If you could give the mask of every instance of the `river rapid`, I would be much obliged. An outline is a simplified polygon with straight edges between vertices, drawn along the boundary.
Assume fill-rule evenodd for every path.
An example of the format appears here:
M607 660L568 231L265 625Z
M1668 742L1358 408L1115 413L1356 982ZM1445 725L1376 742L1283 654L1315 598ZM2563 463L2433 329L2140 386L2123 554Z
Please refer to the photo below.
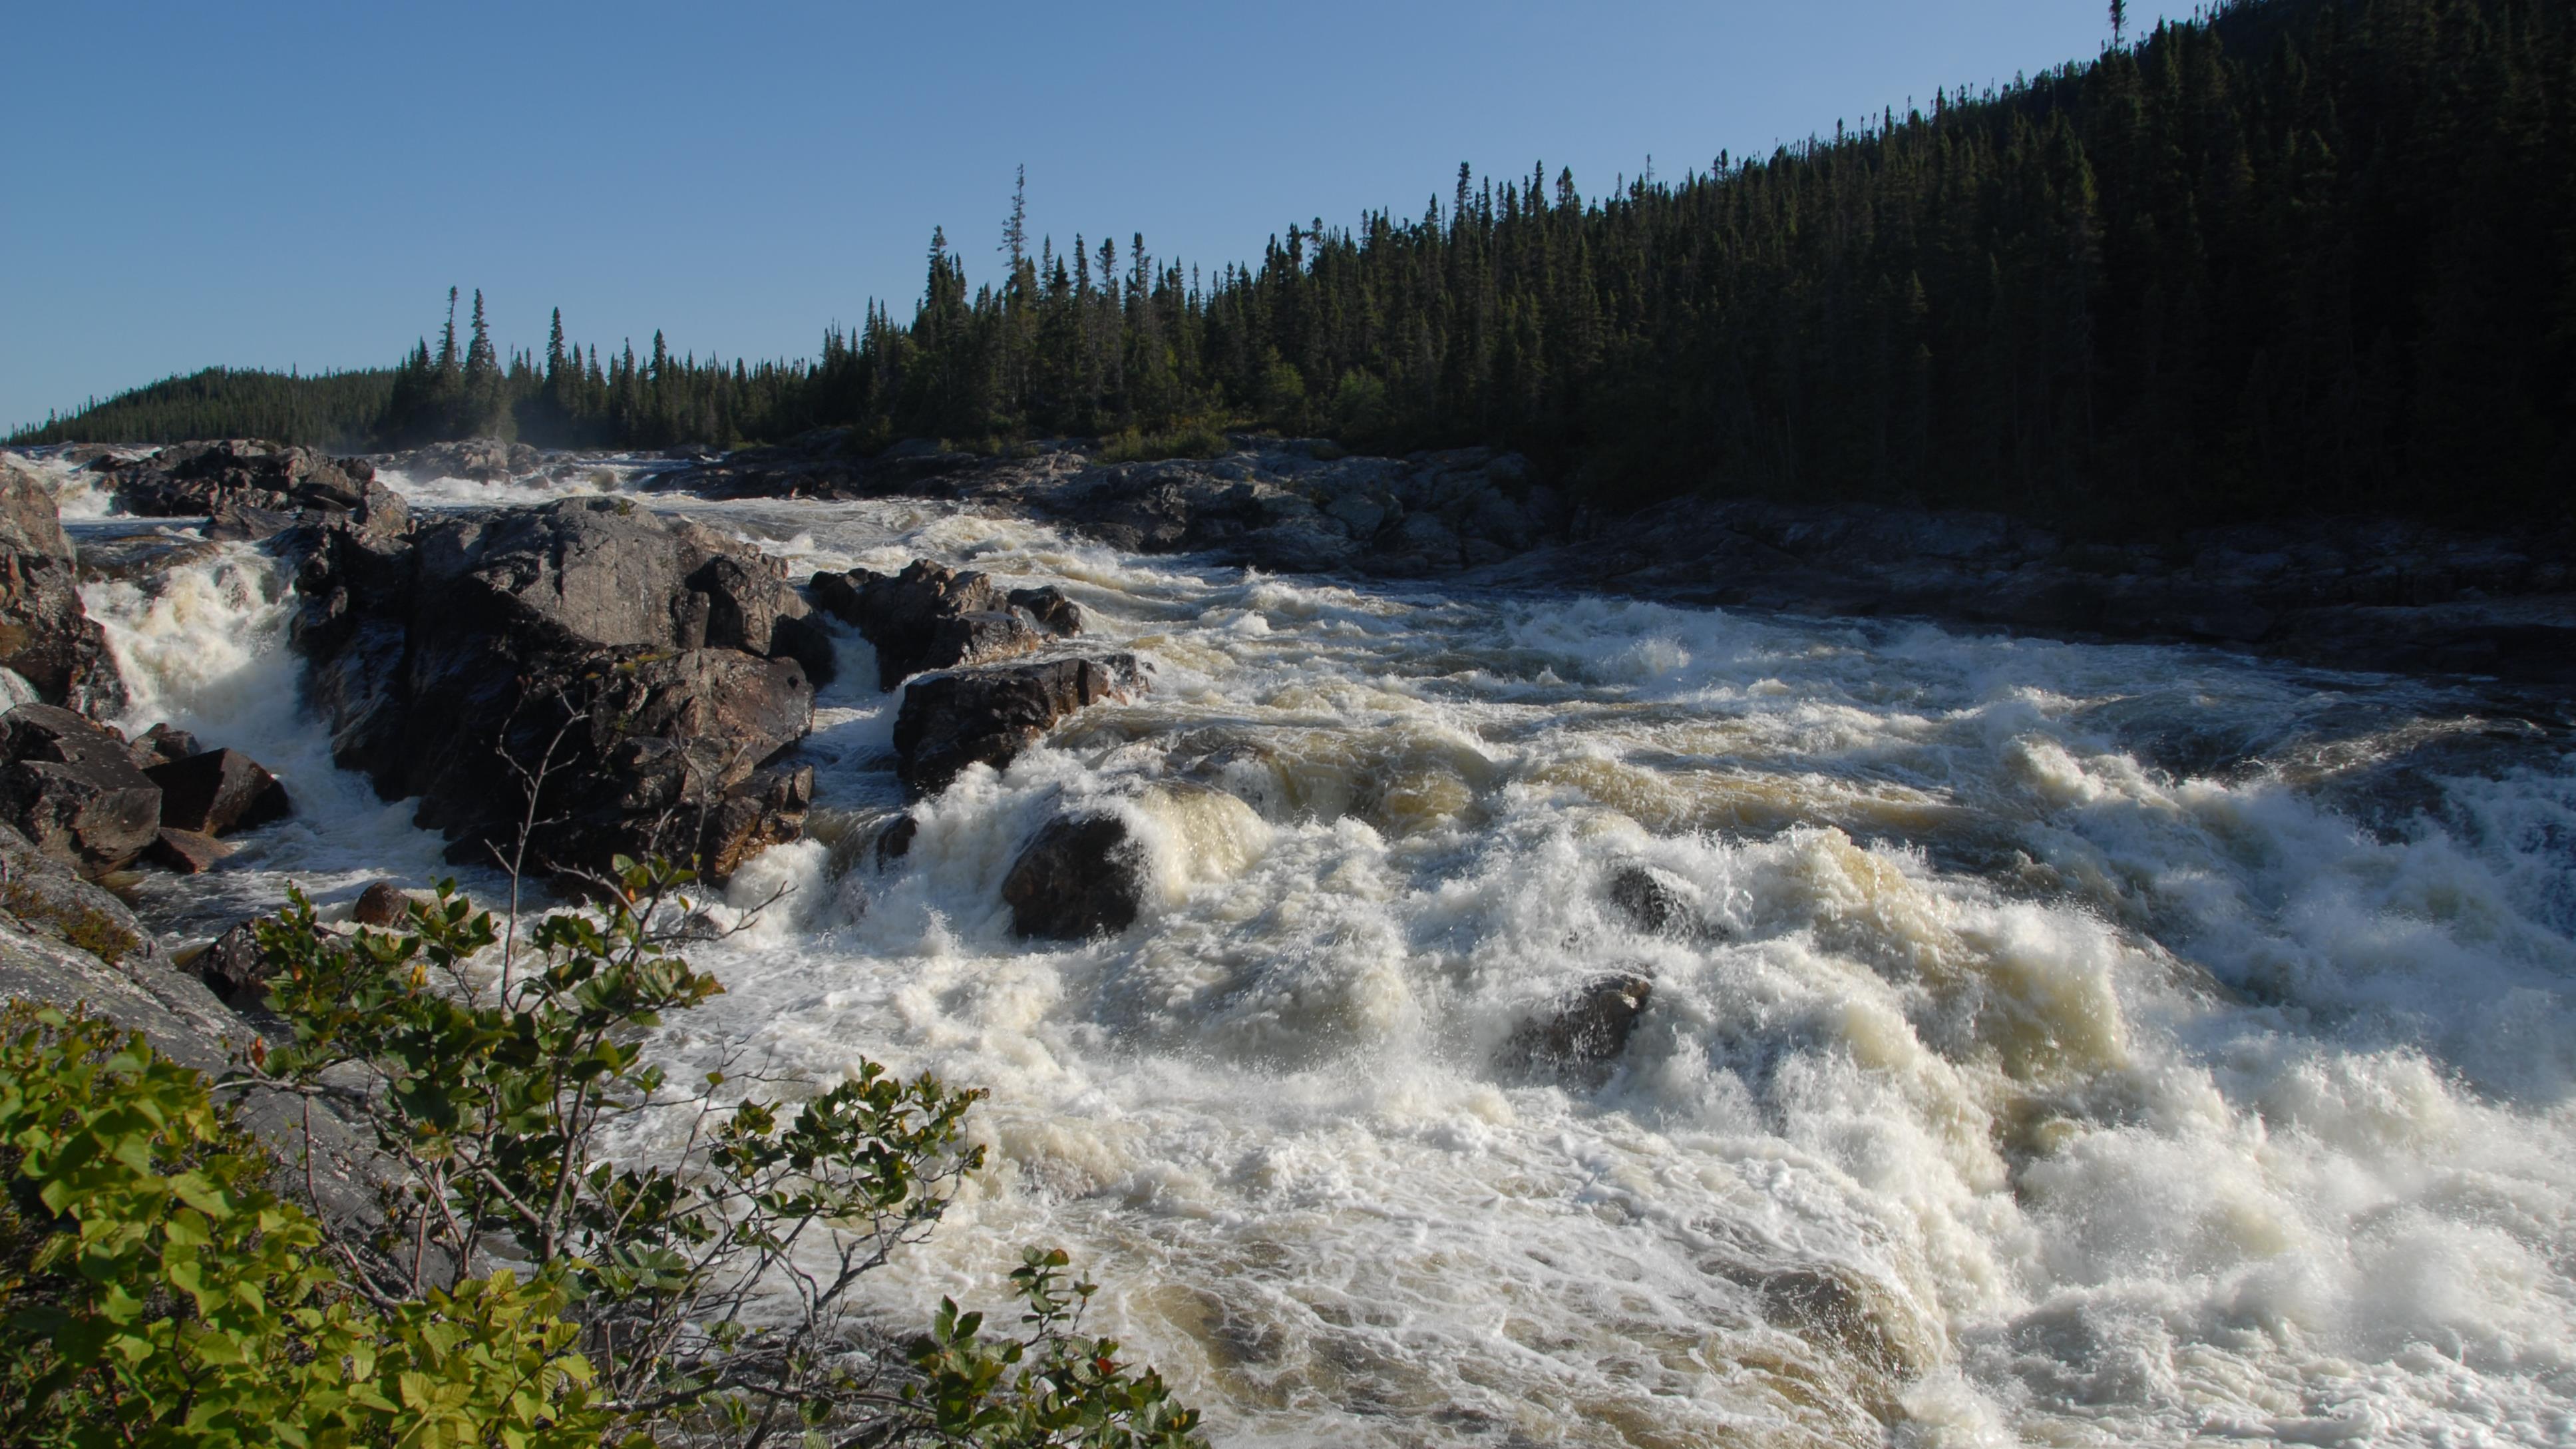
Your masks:
M990 1091L974 1121L993 1161L934 1238L871 1280L872 1306L909 1326L942 1294L992 1306L1021 1244L1062 1244L1103 1286L1094 1322L1166 1372L1224 1445L2569 1444L2576 1436L2576 747L2562 710L2458 685L2320 672L2189 648L2056 643L1898 622L1766 617L1613 598L1263 576L1188 558L1126 555L1034 524L926 503L705 502L655 497L813 570L937 559L1070 592L1101 639L1151 662L1151 694L1089 711L999 777L981 767L923 806L910 856L881 872L865 842L901 802L870 647L849 633L806 750L819 769L813 839L770 852L732 884L736 908L785 892L748 930L692 954L729 992L665 1030L656 1048L683 1069L741 1057L822 1084L866 1057ZM375 878L435 879L441 843L343 771L297 701L285 579L254 547L230 544L159 582L87 588L137 698L128 725L170 720L275 767L300 807L206 878L145 877L142 906L174 943L202 939L300 883L335 904ZM1124 935L1068 949L1014 940L998 883L1034 827L1078 801L1122 813L1150 853L1156 891ZM1653 976L1651 1003L1605 1082L1532 1077L1503 1050L1517 1026L1581 983L1620 970ZM564 488L392 479L420 508L534 500ZM1687 909L1653 933L1613 901L1611 880L1641 865ZM136 528L63 473L74 536Z

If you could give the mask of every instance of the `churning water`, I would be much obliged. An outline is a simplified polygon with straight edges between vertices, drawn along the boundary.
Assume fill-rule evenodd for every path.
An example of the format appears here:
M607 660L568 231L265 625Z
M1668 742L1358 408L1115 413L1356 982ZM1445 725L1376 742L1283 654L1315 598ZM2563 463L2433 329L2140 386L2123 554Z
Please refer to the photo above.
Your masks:
M2571 1443L2576 1437L2576 761L2566 724L2464 690L2161 647L2059 644L1899 624L1769 618L1601 598L1350 585L1117 553L1031 524L926 505L667 501L811 569L936 558L1070 591L1104 640L1152 661L1151 695L1094 710L1000 776L979 769L924 807L910 856L881 873L863 843L899 802L869 647L853 635L818 710L816 838L772 852L734 884L737 905L789 890L752 928L695 956L731 988L660 1043L681 1064L742 1052L819 1083L865 1056L992 1092L976 1119L994 1164L935 1237L874 1283L877 1306L908 1324L942 1293L990 1304L1020 1244L1062 1243L1104 1284L1099 1321L1172 1377L1227 1444ZM157 920L199 938L303 882L328 901L383 873L429 881L439 845L344 773L296 705L282 577L255 549L229 545L158 585L89 589L138 698L130 723L170 719L277 765L302 807L210 877L141 887ZM1126 934L1074 949L1015 941L998 883L1032 828L1077 801L1122 813L1151 850L1156 894ZM1503 1062L1510 1033L1569 989L1612 970L1652 974L1653 998L1613 1073L1597 1086L1531 1078ZM1612 902L1611 878L1640 865L1689 909L1652 934ZM491 496L444 482L411 490L422 505Z

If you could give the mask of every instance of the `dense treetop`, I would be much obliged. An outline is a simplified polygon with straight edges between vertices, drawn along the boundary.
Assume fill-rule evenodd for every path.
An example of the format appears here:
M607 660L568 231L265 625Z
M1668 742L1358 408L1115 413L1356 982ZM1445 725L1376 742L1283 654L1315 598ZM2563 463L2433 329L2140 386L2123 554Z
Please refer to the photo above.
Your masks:
M1567 172L1457 180L1419 214L1291 226L1255 263L1202 272L1151 254L1142 236L1034 246L1015 199L995 281L975 288L945 233L933 233L925 289L908 324L874 303L857 329L828 331L818 359L751 364L571 346L558 322L545 355L496 356L477 305L463 347L453 321L394 370L311 378L215 371L167 381L21 433L17 441L152 440L234 431L383 446L491 431L556 444L728 443L848 425L862 446L922 435L965 443L1225 424L1325 433L1370 449L1488 441L1526 448L1592 501L1615 505L1696 489L1996 507L2112 528L2327 508L2467 514L2569 507L2576 453L2576 0L2239 0L2060 69L1776 151L1584 198Z

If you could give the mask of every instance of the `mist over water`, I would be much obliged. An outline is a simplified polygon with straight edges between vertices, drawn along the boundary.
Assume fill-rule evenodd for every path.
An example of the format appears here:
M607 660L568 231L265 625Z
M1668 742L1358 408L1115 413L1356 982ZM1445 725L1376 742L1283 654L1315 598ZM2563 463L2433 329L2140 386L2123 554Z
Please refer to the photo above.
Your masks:
M1117 553L1031 524L928 504L657 500L814 569L935 558L1071 593L1100 641L1151 661L1152 693L1088 712L1000 776L980 768L923 806L910 855L880 872L867 842L901 803L870 649L853 634L817 704L815 838L768 854L733 883L736 907L789 891L748 930L692 955L730 988L656 1044L684 1069L738 1056L823 1084L864 1056L991 1091L975 1120L994 1162L933 1239L874 1280L875 1304L907 1325L942 1293L991 1304L1021 1244L1062 1243L1102 1285L1099 1321L1208 1410L1219 1441L1246 1444L2561 1444L2576 1439L2576 757L2566 724L2462 687L2309 671L2194 649L2049 643L1900 623L1780 619L1600 598L1355 585ZM383 874L425 884L442 846L344 772L297 702L284 575L253 547L228 544L156 586L91 585L144 726L167 718L276 767L300 806L208 878L147 878L143 904L175 936L204 937L300 883L334 903ZM1157 889L1129 932L1069 950L1015 941L998 885L1031 830L1075 802L1120 812L1149 849ZM1595 1088L1506 1066L1506 1039L1569 989L1618 970L1652 974L1652 1001L1611 1075ZM1643 865L1687 910L1651 934L1612 900L1613 877ZM423 508L577 490L592 481L491 492L394 478ZM67 499L74 533L146 526Z

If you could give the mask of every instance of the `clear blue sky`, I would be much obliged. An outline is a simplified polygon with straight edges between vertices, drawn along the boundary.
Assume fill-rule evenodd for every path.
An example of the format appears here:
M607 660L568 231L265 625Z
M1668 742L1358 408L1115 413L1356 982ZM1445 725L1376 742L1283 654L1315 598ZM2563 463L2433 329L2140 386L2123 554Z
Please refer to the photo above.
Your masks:
M207 363L316 369L384 364L437 325L447 285L484 288L502 346L542 345L549 308L560 304L572 335L608 347L664 329L675 350L768 356L811 354L826 323L857 318L870 295L910 304L932 225L941 224L986 280L1017 164L1026 163L1032 233L1146 235L1150 251L1210 265L1250 257L1293 220L1346 224L1366 208L1418 213L1464 161L1499 176L1570 165L1588 195L1653 161L1661 175L1808 135L1963 83L1980 86L2100 50L2108 8L2095 0L1843 0L1839 3L1488 3L1318 0L1257 6L949 4L381 4L24 4L12 7L10 75L0 106L0 426Z

